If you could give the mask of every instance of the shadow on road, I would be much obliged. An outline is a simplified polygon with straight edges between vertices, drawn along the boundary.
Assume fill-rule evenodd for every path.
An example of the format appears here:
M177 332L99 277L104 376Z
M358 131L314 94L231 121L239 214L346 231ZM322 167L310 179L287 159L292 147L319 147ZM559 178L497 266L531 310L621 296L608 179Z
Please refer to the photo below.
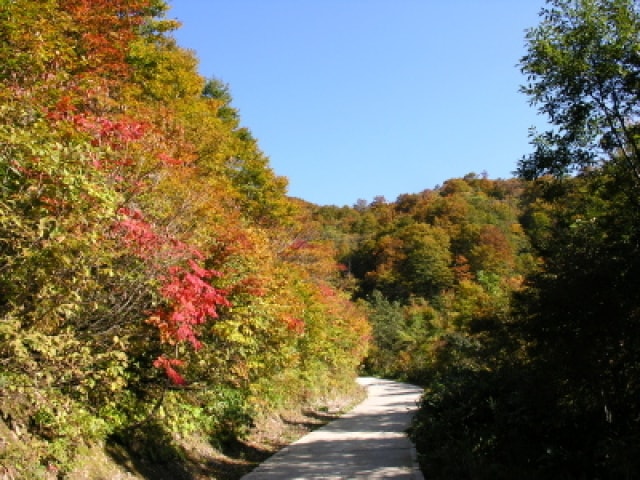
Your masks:
M304 437L275 455L243 478L243 480L296 479L376 479L380 478L411 479L422 478L415 464L412 446L405 433L417 408L417 404L422 392L418 387L380 379L362 378L359 382L368 388L368 398L343 417Z

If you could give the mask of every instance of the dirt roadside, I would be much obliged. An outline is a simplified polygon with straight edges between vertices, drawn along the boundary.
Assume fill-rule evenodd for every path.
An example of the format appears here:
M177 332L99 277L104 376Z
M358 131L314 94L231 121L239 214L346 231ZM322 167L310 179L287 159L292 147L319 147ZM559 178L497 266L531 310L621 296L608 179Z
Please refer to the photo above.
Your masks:
M185 439L181 446L182 451L176 461L164 462L142 461L134 458L126 451L116 446L97 446L84 454L80 468L66 476L68 480L238 480L277 452L309 433L336 419L364 400L367 394L365 388L355 389L352 395L332 399L328 401L296 409L285 409L265 418L259 419L246 437L215 448L207 438L192 437Z

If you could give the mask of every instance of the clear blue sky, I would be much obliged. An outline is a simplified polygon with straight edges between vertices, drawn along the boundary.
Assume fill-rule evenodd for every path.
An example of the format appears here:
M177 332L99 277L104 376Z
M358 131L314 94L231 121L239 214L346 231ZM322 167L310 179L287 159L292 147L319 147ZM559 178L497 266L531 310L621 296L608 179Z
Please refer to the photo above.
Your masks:
M486 171L490 178L510 178L520 158L530 151L528 128L534 124L545 125L518 89L525 81L517 65L524 51L524 29L537 25L544 0L172 0L168 17L180 20L183 25L174 35L181 46L196 51L202 76L218 78L229 85L235 107L239 109L242 123L253 132L276 174L289 178L289 194L320 205L354 205L359 198L368 201L379 195L393 202L399 194L420 192L455 177Z

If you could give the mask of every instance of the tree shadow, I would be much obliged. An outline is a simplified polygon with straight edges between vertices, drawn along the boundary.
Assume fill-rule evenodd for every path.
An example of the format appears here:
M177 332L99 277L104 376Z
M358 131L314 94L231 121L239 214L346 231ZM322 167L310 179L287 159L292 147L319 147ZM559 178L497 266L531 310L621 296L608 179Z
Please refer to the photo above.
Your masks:
M309 409L287 418L281 415L280 420L286 427L287 433L277 441L256 444L238 437L231 432L225 431L208 438L198 437L200 443L188 441L181 443L177 442L158 419L151 420L134 428L124 429L111 435L106 442L105 451L115 463L138 478L148 480L198 480L204 478L214 478L218 480L237 480L254 469L291 441L290 436L301 437L337 419L341 416L338 412Z
M228 464L234 461L241 461L250 463L254 465L263 461L273 455L273 451L255 446L240 439L235 438L226 440L223 444L219 445L219 449L224 456L227 457L227 460L212 461L212 463L224 463Z
M140 477L150 480L190 480L194 478L185 462L184 454L175 444L168 433L158 422L152 421L136 428L124 429L113 434L107 439L105 451L115 462L128 471Z
M106 453L122 468L140 478L147 480L193 480L205 478L215 478L219 480L238 480L276 452L254 446L247 442L233 437L203 439L203 443L198 445L189 444L182 446L177 444L159 422L150 422L134 429L128 429L117 432L110 436L105 447Z
M282 416L281 419L284 424L295 427L302 433L307 433L317 429L341 417L341 414L333 414L331 413L313 410L306 410L302 412L302 416L291 419Z

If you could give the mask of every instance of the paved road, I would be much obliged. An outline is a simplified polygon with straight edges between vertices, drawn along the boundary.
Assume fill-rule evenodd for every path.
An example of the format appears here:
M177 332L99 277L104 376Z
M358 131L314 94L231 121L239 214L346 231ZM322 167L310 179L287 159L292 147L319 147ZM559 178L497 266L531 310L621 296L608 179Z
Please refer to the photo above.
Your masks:
M413 448L405 432L416 409L422 391L416 386L366 377L357 380L368 389L368 398L346 415L311 433L277 453L241 480L277 480L316 479L335 480L358 479L377 479L418 480L423 478L414 461Z

